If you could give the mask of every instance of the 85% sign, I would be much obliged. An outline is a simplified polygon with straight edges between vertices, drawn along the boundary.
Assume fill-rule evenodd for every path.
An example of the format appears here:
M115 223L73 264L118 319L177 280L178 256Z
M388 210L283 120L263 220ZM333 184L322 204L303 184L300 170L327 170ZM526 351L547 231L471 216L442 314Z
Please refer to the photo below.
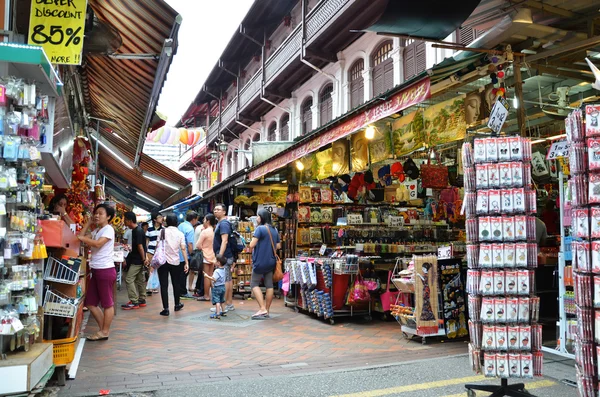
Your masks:
M42 45L48 43L55 45L61 45L65 42L64 46L67 47L72 44L78 45L81 41L79 35L82 27L76 28L78 29L67 28L63 30L63 27L55 25L47 26L42 24L34 26L31 40L33 43Z

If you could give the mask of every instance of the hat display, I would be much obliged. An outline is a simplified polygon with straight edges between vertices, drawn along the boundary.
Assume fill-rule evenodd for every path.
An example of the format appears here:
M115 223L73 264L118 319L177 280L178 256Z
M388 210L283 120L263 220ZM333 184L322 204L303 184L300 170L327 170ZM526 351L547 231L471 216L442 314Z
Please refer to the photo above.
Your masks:
M420 173L418 168L414 161L410 158L408 158L405 162L403 166L405 175L412 179L416 179L419 178Z
M404 182L405 178L405 171L403 165L399 162L397 162L391 165L391 172L392 176L398 178L399 182Z

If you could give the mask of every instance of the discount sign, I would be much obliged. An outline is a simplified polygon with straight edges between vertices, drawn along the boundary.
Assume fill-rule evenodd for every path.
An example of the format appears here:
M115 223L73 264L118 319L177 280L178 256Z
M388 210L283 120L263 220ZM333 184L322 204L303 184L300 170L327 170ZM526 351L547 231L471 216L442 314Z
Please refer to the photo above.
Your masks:
M81 64L81 56L83 44L85 18L86 14L87 0L32 0L31 5L29 36L29 44L42 46L52 64L70 64L77 65Z

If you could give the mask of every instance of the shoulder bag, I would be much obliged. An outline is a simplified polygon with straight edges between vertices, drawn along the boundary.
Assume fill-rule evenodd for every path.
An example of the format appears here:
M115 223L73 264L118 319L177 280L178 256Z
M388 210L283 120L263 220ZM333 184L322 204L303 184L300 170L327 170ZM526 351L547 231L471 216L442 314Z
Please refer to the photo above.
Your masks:
M427 164L421 165L421 174L422 184L423 188L442 189L447 188L449 182L448 169L446 166L440 164L436 165L431 164L430 155ZM439 157L437 156L438 163L441 163Z
M160 238L158 242L156 247L155 252L151 260L151 266L156 269L165 264L167 260L166 261L165 242L165 228L161 232Z
M279 256L277 255L276 250L269 226L265 226L269 235L271 244L276 262L275 264L275 268L273 274L273 283L277 283L283 279L282 262Z

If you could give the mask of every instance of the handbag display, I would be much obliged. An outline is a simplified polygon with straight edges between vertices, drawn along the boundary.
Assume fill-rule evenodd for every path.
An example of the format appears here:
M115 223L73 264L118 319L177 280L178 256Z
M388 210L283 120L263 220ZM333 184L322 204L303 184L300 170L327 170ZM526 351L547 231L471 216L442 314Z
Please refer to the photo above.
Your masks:
M282 262L282 261L278 255L277 256L276 250L269 226L266 226L267 231L269 235L271 244L273 251L274 256L276 261L275 266L273 273L273 283L277 283L283 279Z
M449 179L448 172L448 168L443 165L432 165L429 157L427 164L422 164L420 172L421 174L422 186L425 190L426 188L439 189L444 189L448 187ZM440 159L437 157L438 163L441 163Z
M157 244L155 252L151 260L151 266L156 269L165 264L166 263L165 240L165 228L161 232L160 238Z

